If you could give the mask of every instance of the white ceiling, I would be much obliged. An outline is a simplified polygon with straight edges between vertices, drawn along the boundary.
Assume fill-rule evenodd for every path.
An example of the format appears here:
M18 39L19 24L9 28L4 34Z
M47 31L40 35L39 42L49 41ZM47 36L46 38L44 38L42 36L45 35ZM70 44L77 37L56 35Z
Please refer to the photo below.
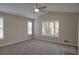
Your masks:
M3 12L9 13L13 14L27 17L32 18L36 18L42 15L47 13L48 12L66 12L75 13L79 13L79 4L75 3L68 3L70 4L66 3L61 4L60 2L60 4L54 3L50 3L48 4L49 3L42 4L44 3L40 4L42 3L38 4L41 6L47 6L47 8L42 10L46 11L42 13L42 12L37 13L33 13L33 9L32 11L34 4L32 3L15 3L17 4L13 3L6 3L8 4L3 3L1 4L0 5L0 11Z

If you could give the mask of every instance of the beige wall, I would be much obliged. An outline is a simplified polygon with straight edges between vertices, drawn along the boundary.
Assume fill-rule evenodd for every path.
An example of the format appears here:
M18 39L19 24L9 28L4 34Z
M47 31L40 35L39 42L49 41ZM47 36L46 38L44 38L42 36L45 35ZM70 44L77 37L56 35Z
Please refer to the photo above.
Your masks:
M78 15L78 55L79 53L79 13Z
M19 16L9 14L0 12L0 17L1 15L4 19L4 39L2 40L0 40L0 47L3 46L15 43L20 42L26 40L30 39L29 38L29 37L26 32L27 30L26 26L27 18Z
M78 20L78 18L77 14L71 13L49 13L47 14L46 14L42 16L41 16L35 20L35 38L38 39L50 41L54 42L52 41L56 42L60 42L64 43L64 40L68 40L69 41L74 43L68 43L71 44L77 45L78 40L77 35L78 31L77 33L78 27L77 26L78 22L77 24ZM47 20L57 20L55 19L59 20L60 29L59 36L58 38L50 37L40 35L42 34L41 28L42 30L42 24L41 26L42 22L42 21Z
M49 41L54 42L52 41L59 42L64 42L64 40L68 40L69 41L77 44L78 40L77 35L78 31L77 33L78 27L77 29L78 25L77 27L78 22L77 24L78 20L78 18L77 14L69 13L51 13L41 16L35 20L35 24L34 24L34 20L32 19L29 20L33 22L33 24L36 26L33 26L33 30L34 28L33 33L34 34L35 34L35 38L38 39L46 40ZM27 35L27 20L28 22L29 18L27 18L19 16L9 14L0 12L0 16L3 16L4 18L4 39L2 40L0 40L0 47L3 46L19 42L30 39L34 37L34 35L33 36L31 35L32 36ZM58 19L60 23L60 30L59 37L57 38L50 37L44 36L41 35L42 31L41 32L42 26L43 25L41 25L43 20L56 20L54 19Z

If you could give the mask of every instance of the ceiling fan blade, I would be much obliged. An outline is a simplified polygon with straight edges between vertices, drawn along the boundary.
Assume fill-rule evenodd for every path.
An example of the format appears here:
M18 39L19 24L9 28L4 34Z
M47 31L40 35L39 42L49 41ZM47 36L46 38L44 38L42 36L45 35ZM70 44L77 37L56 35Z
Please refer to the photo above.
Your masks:
M43 9L48 7L46 6L42 6L44 7L40 7L39 9Z
M32 12L35 13L35 11Z
M40 10L40 12L44 12L46 11Z

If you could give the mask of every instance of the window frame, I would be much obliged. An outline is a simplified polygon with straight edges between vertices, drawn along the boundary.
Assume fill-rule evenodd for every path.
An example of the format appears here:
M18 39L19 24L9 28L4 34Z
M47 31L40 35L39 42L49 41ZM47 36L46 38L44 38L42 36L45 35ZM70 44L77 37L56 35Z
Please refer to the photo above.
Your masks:
M3 32L3 36L2 34L3 38L0 38L0 40L3 40L4 38L4 17L0 16L1 19L2 17L3 22L2 26L3 26L2 30Z
M56 36L56 25L55 25L57 21L58 23L58 28L59 26L59 20L44 20L46 21L42 21L42 35L44 36L55 37L59 37L59 28L58 30L58 34ZM46 22L51 22L49 23L53 22L54 31L53 29L54 34L50 35L48 34L44 34L43 31L43 23L45 23Z
M32 30L33 26L33 22L31 21L27 21L27 33L28 35L32 35L33 33L33 28ZM29 26L28 28L28 22L31 22L31 28L32 26L31 30L31 34L29 34L28 30Z

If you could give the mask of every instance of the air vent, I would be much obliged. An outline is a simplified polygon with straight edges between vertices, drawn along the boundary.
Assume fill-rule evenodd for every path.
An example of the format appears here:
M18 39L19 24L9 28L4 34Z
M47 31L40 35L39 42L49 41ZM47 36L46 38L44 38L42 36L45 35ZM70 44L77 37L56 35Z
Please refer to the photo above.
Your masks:
M70 42L68 40L64 40L64 42Z

